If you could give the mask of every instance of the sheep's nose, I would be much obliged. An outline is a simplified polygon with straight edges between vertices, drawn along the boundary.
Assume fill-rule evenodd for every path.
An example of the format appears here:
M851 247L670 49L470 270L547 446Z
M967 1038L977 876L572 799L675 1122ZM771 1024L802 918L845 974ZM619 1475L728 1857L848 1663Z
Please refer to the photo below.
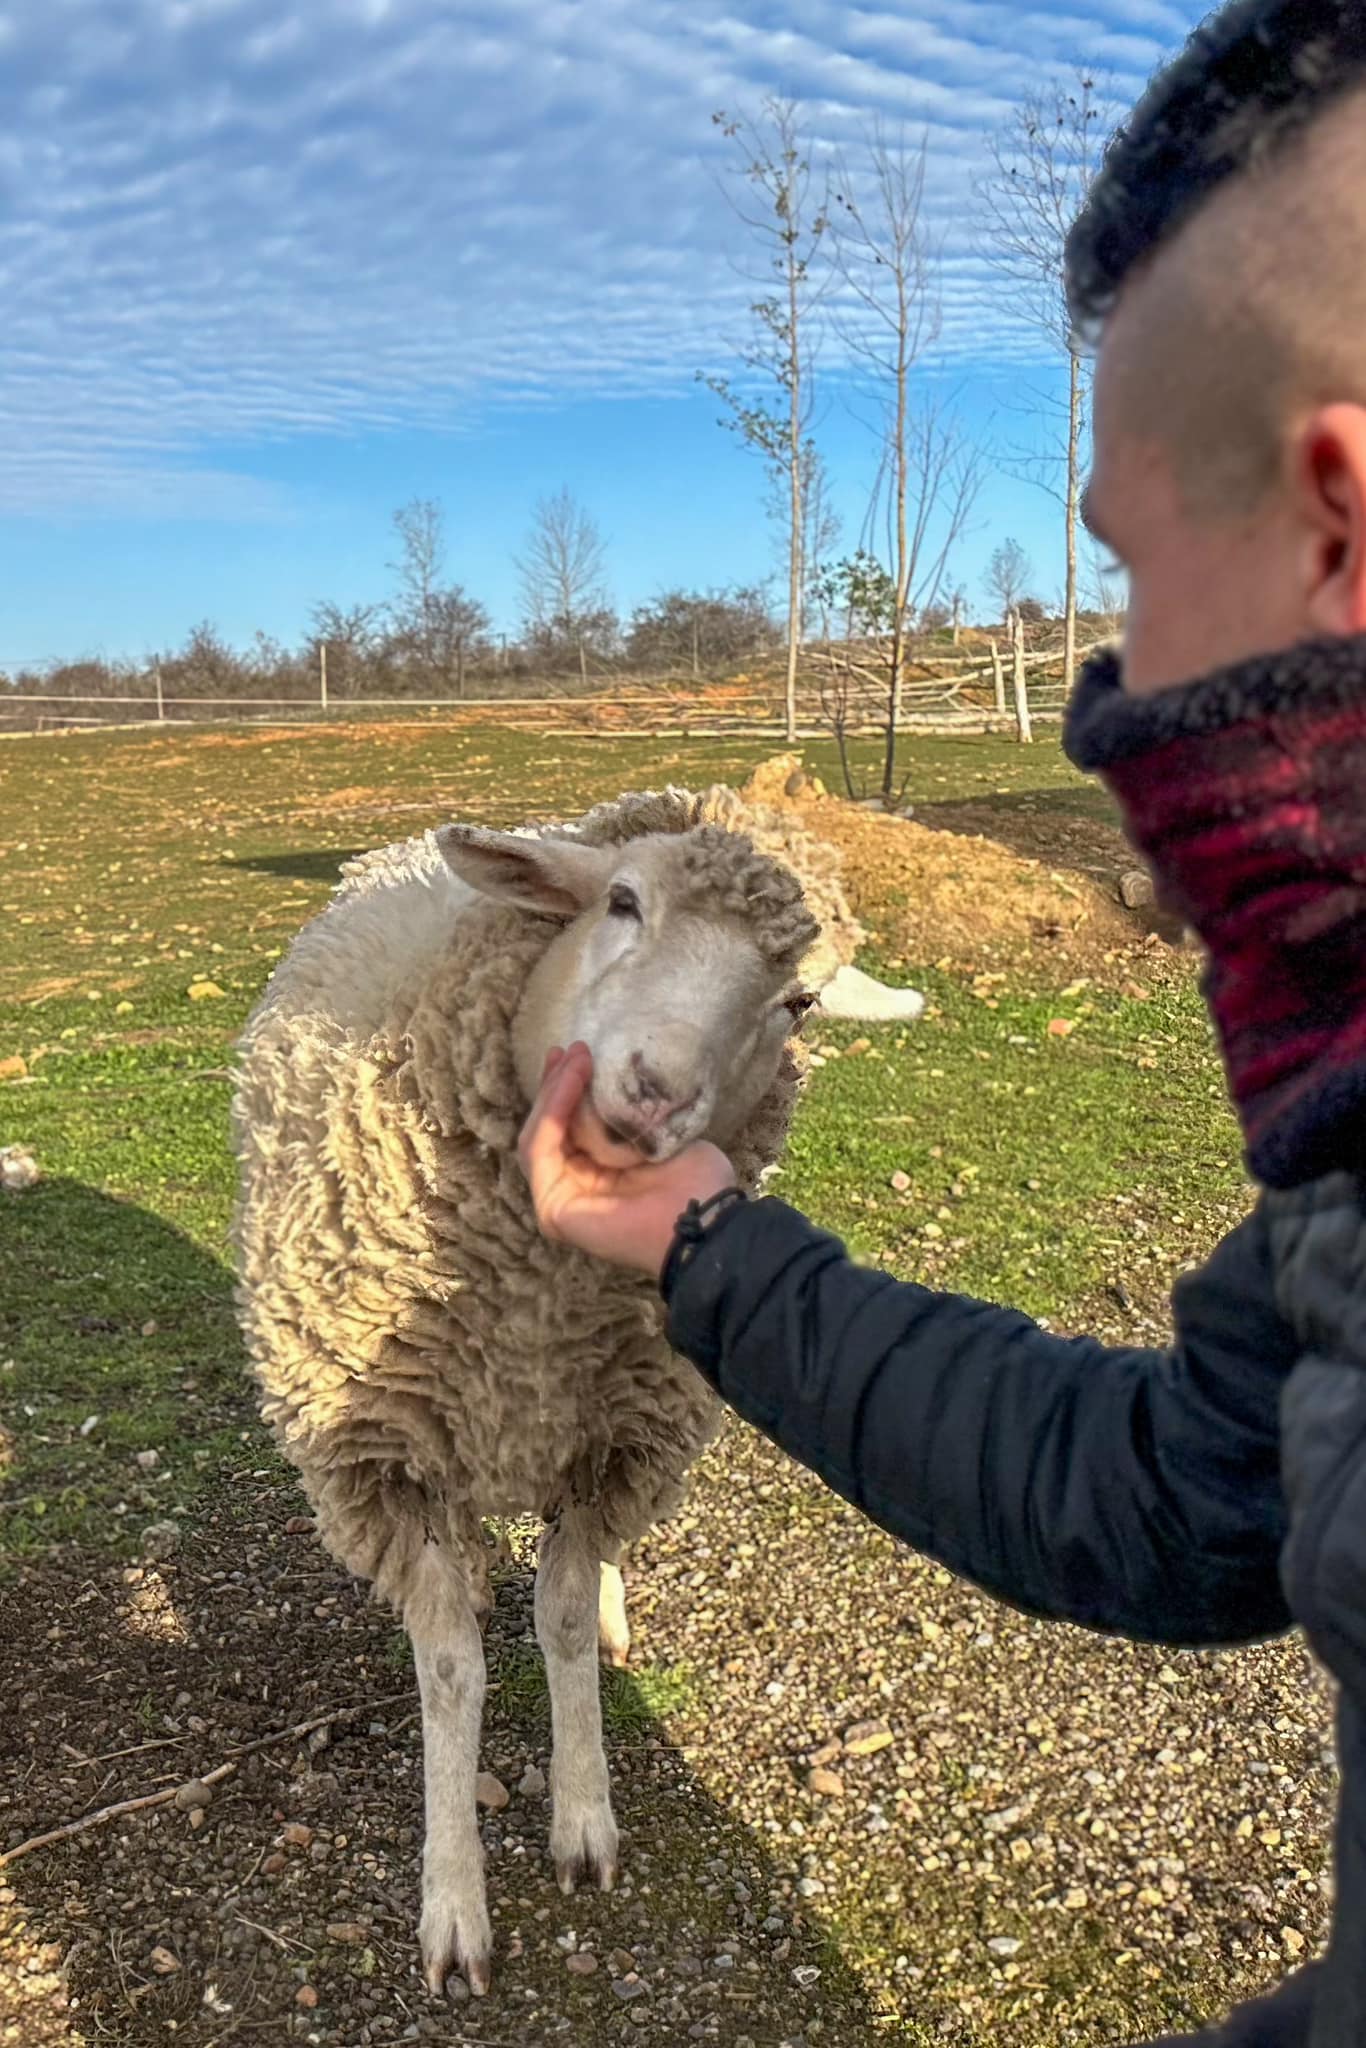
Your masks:
M641 1052L637 1051L631 1055L632 1093L634 1100L643 1105L652 1105L669 1101L672 1092L663 1078L646 1061Z
M700 1091L695 1087L690 1090L679 1089L650 1065L642 1053L636 1050L631 1057L628 1090L632 1106L641 1112L643 1119L652 1124L663 1122L670 1116L687 1110L696 1103Z

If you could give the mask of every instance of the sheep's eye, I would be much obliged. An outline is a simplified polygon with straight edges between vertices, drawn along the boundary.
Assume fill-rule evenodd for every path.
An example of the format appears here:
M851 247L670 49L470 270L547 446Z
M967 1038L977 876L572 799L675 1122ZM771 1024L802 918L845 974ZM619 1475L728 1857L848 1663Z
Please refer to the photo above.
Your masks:
M609 893L608 910L611 915L640 921L642 916L640 902L634 891L625 884L618 883L613 885Z
M802 991L786 999L785 1006L792 1017L794 1026L799 1028L809 1012L815 1005L818 999L814 993Z

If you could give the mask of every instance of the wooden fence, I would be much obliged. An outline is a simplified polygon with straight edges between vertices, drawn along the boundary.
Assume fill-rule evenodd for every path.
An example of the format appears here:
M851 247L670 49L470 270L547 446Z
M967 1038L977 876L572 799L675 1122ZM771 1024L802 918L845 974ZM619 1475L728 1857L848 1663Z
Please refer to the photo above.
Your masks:
M443 722L564 736L639 737L749 737L780 742L785 733L783 693L776 680L697 683L622 678L619 688L590 695L565 694L442 699L173 696L165 693L92 695L0 690L0 734L109 727L260 723L284 725L437 717ZM1055 647L1027 653L1017 639L1014 648L910 658L903 677L898 728L909 734L1016 730L1024 738L1031 722L1056 722L1062 714L1062 657ZM886 729L886 683L858 650L807 648L797 694L797 731L804 740L828 735L838 714L849 737L865 737ZM1006 669L1010 668L1013 694L1007 702Z

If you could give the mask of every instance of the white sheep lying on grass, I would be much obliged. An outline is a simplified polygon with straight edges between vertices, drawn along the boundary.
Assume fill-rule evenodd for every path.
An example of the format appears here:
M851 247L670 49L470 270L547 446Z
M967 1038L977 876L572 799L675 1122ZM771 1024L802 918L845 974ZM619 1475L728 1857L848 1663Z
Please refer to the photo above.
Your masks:
M552 1708L551 1849L561 1885L613 1883L619 1847L603 1750L595 1643L624 1662L628 1643L618 1559L681 1495L688 1468L718 1427L718 1404L699 1376L668 1349L653 1288L540 1238L514 1148L549 1046L585 1039L596 1057L590 1118L659 1159L706 1135L725 1147L750 1187L780 1154L797 1082L789 1041L813 994L801 973L819 933L793 870L742 833L744 823L814 868L806 881L828 908L838 881L798 827L745 810L730 792L627 795L570 827L508 835L455 826L362 859L279 965L244 1034L233 1118L241 1170L239 1307L268 1419L300 1473L327 1547L401 1611L414 1651L422 1705L426 1800L421 1948L433 1993L459 1968L477 1995L489 1988L491 1941L475 1802L485 1672L480 1629L490 1601L482 1517L537 1513L545 1520L534 1601Z

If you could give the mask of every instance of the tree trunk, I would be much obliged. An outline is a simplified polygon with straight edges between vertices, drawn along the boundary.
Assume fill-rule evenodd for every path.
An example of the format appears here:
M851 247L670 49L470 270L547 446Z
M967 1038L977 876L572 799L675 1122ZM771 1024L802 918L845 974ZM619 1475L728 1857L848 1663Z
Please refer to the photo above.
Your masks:
M1012 627L1014 647L1014 689L1018 739L1021 744L1032 743L1032 729L1028 699L1025 663L1025 640L1023 619L1018 610L1013 614Z
M586 693L588 680L585 643L581 634L578 641L579 664L582 687Z
M465 645L463 639L457 641L456 656L456 697L464 697L465 661Z
M901 712L906 612L908 607L910 569L907 528L907 476L906 419L907 383L906 345L906 309L902 302L896 384L895 465L896 491L896 579L882 789L884 800L890 803L894 793L898 728Z
M1078 355L1069 351L1069 409L1066 496L1066 560L1064 688L1069 697L1075 683L1077 607L1077 531L1080 487L1079 466L1081 411L1081 364Z
M990 643L990 650L993 674L995 706L996 711L1003 715L1007 710L1004 671L999 648L997 641L993 638Z
M700 663L699 630L697 622L695 618L692 627L692 673L694 680L700 678Z
M325 642L320 641L319 650L320 707L325 714L328 708L327 646Z
M790 487L789 604L787 662L785 684L785 732L788 745L794 744L797 736L796 707L798 657L801 625L802 540L801 409L801 363L799 341L798 269L791 245L786 252L789 305L789 443L788 456Z

